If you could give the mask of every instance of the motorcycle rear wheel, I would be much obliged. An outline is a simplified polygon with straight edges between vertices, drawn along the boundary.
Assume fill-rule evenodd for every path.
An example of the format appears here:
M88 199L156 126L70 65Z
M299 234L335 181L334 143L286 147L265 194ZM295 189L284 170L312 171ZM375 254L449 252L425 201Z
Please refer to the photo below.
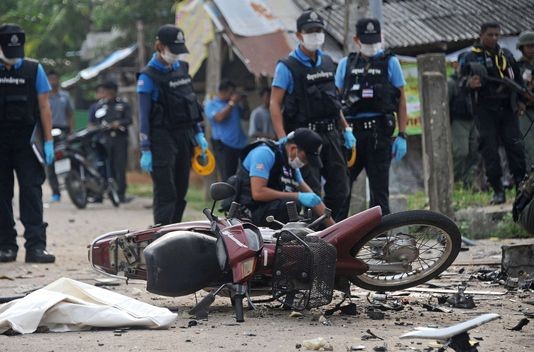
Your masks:
M68 173L65 179L65 184L69 197L74 205L79 209L83 209L87 206L88 200L87 191L83 181L78 171L74 169Z
M380 272L378 268L373 271L373 267L363 274L350 277L350 281L359 287L374 291L393 291L409 288L430 280L436 277L450 266L456 258L461 248L461 234L455 223L447 217L441 214L424 210L415 210L392 214L384 216L380 224L351 249L351 255L371 266L386 265L396 262L403 262L409 266L410 270L391 272Z

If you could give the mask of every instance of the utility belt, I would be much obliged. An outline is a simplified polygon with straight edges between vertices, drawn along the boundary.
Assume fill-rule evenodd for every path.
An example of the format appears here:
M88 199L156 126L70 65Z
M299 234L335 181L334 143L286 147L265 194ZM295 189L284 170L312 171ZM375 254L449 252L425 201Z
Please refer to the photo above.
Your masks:
M314 131L319 133L323 133L333 131L336 129L336 125L335 121L331 120L322 120L324 121L319 121L311 122L302 126L310 129Z
M393 134L395 127L395 116L387 114L389 115L384 115L378 116L371 118L365 118L349 120L347 122L352 129L356 132L377 132L379 131L391 136Z

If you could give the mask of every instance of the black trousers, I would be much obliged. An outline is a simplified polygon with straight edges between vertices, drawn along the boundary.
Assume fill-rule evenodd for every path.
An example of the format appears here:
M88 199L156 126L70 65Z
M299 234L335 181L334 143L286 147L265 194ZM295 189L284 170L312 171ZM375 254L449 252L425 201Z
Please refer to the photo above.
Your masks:
M193 151L194 132L192 128L175 130L153 129L151 132L151 149L153 160L153 170L151 175L153 182L153 207L154 223L163 225L181 222L186 205L186 195L188 188L191 165L191 159Z
M321 176L325 178L324 191L324 205L332 210L332 218L336 221L340 221L346 218L347 214L344 207L348 197L350 197L348 171L344 148L341 134L335 128L333 131L317 132L322 138L323 144L320 157L323 164L323 169L315 168L307 165L300 170L305 181L312 189L318 195L322 194Z
M212 139L212 143L216 159L217 170L221 176L223 181L226 181L231 176L236 174L237 168L239 164L239 158L241 153L241 149L236 149L228 146L219 140Z
M283 223L287 223L289 221L286 204L286 200L279 199L270 202L260 203L252 212L251 210L252 219L251 219L254 224L258 226L271 227L277 229L280 227L275 223L268 223L266 220L267 217L271 215L277 220Z
M345 205L346 212L348 213L350 205L350 195L352 191L352 185L360 173L365 168L369 182L370 194L369 207L380 206L383 214L385 215L390 213L389 200L389 171L392 159L392 146L391 129L387 129L383 126L377 125L376 127L368 130L361 130L353 129L353 133L357 140L357 157L355 165L349 169L350 185L349 197Z
M498 149L499 145L498 140L502 141L508 161L510 170L517 186L525 176L526 170L525 153L520 131L518 118L513 112L509 104L497 105L480 104L477 108L476 124L479 131L479 148L485 163L487 177L494 191L501 191L503 188L501 181L502 171Z
M39 163L30 146L30 138L33 128L6 128L0 125L0 245L0 249L12 249L17 251L18 247L16 239L17 235L16 231L12 204L14 193L14 174L16 174L19 186L20 219L25 229L24 234L26 250L33 249L46 249L46 226L43 220L42 185L45 180L45 171L43 166Z
M109 144L108 145L112 176L116 182L118 187L118 193L120 200L124 199L127 186L126 177L128 150L128 135L124 133L119 133L114 136L110 135L108 140Z

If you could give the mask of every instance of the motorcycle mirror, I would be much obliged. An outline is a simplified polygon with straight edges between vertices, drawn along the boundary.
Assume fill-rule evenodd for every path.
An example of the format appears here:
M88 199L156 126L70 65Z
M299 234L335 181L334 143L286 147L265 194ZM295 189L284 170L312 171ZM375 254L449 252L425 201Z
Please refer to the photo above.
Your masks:
M235 190L233 186L225 182L215 182L217 183L213 183L210 187L210 194L211 198L215 201L218 201L234 196L235 192Z

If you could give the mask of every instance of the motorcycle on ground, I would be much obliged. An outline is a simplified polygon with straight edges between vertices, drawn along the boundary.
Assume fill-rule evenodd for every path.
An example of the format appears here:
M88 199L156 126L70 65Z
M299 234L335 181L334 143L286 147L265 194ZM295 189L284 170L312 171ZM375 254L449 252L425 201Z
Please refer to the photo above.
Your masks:
M380 207L375 207L354 215L323 230L315 231L329 215L329 210L316 220L299 218L294 203L288 203L289 222L283 225L271 217L267 220L278 223L281 229L260 228L238 217L239 204L233 202L226 217L216 216L213 211L216 202L231 197L235 191L231 185L221 182L212 184L210 194L214 201L213 207L203 211L208 221L191 221L135 231L124 230L107 233L95 239L88 247L89 262L98 272L116 277L147 280L147 292L173 297L191 294L202 289L213 289L189 312L199 318L207 316L209 306L221 291L229 292L238 323L244 321L243 298L247 296L250 307L254 305L253 296L270 294L271 298L262 302L277 300L296 310L310 309L331 303L333 290L339 290L350 296L350 283L373 291L393 291L415 286L435 277L448 268L458 255L461 245L461 235L456 225L444 215L424 210L409 211L382 216Z
M97 127L84 129L73 134L65 138L55 146L55 166L57 177L64 177L65 187L72 202L77 208L81 209L85 208L90 201L97 202L101 202L106 194L114 206L118 207L120 203L117 186L116 182L112 176L109 154L109 147L106 138L106 133L111 127L104 125Z

